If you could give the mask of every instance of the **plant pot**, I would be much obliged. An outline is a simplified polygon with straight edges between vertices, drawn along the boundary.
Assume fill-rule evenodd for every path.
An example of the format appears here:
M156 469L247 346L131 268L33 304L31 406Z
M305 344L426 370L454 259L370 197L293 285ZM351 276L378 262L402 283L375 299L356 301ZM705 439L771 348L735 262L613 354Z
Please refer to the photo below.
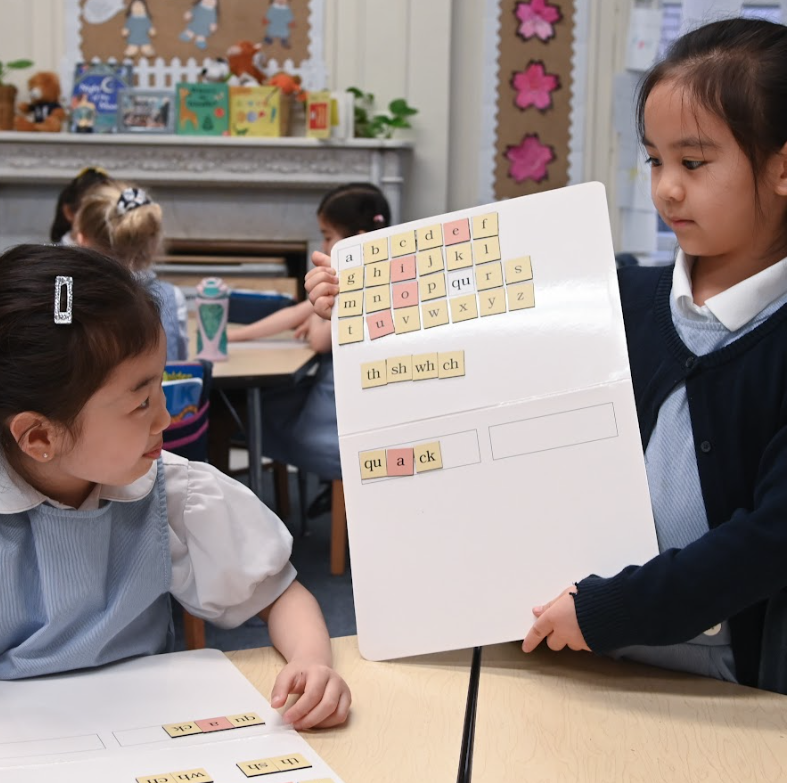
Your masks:
M13 85L4 85L0 84L0 130L12 130L15 113L15 103L17 92L17 88Z

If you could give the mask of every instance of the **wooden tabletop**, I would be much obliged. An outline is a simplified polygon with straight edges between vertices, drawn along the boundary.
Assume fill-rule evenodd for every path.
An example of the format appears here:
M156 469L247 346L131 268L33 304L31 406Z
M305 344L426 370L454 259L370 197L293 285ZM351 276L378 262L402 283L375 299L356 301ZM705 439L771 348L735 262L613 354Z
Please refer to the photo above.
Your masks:
M540 651L525 657L517 643L485 647L480 682L472 783L611 783L618 781L650 783L787 781L787 701L784 696L644 666L616 662L586 653ZM471 655L467 650L383 663L367 662L360 657L355 636L332 640L336 667L354 692L351 718L343 728L303 733L307 740L347 783L454 783L456 779ZM283 661L273 648L227 653L231 659L267 699Z

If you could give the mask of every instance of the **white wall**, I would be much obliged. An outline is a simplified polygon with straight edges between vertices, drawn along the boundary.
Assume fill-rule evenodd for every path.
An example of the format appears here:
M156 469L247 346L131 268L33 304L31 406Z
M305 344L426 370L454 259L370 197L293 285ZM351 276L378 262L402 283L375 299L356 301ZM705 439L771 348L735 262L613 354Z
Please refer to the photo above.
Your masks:
M412 139L415 146L406 199L405 219L425 216L478 204L478 162L481 94L491 86L482 83L483 50L481 33L487 0L325 0L326 59L334 90L355 86L374 93L382 110L392 98L404 97L419 110L412 131L400 137ZM612 129L612 76L622 65L628 11L634 0L592 0L586 81L575 87L586 91L587 114L584 131L584 180L600 180L607 185L610 203L614 205L615 138ZM0 26L0 60L31 58L39 70L60 70L63 53L63 0L3 0L3 22ZM12 76L12 81L23 88L25 71ZM617 224L613 208L613 228Z

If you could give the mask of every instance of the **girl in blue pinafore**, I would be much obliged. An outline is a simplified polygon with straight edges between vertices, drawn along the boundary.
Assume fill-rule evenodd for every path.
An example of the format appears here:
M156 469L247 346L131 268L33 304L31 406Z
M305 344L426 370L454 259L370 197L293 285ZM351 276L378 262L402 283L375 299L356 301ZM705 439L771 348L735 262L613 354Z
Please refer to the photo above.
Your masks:
M122 262L138 276L158 297L166 341L168 361L186 360L188 354L187 309L185 297L180 288L158 279L152 269L153 262L163 243L162 211L160 206L152 201L146 191L130 184L117 181L109 181L92 188L83 198L74 220L73 233L78 244L93 248Z
M162 386L165 346L156 297L124 265L89 249L23 244L0 256L0 494L0 679L18 679L98 666L134 656L156 654L172 650L171 596L193 614L224 627L236 627L257 613L268 623L272 640L288 662L277 677L270 703L282 707L290 693L304 694L283 716L298 729L344 722L351 702L347 685L332 668L330 642L319 607L298 581L289 560L292 540L284 525L245 487L209 466L162 452L162 433L169 422Z
M184 16L188 24L185 30L181 32L179 39L184 42L194 42L198 48L203 49L207 47L206 39L218 29L219 0L195 0L192 7Z

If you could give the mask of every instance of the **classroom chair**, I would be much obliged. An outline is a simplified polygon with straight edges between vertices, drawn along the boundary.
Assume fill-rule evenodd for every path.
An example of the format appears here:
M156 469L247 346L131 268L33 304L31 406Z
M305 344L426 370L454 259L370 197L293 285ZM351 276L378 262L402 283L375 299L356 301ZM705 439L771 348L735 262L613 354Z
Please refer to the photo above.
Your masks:
M168 410L173 420L163 433L164 449L194 461L208 461L208 418L212 376L212 362L200 359L194 360L168 362L165 367L166 378L185 376L180 380L169 380L164 383ZM188 375L201 379L201 389L196 402L185 394L173 393L180 382L184 386L178 387L187 390L189 383Z
M229 292L228 322L236 324L248 324L253 323L285 307L295 304L295 298L276 291L257 291L237 289Z

